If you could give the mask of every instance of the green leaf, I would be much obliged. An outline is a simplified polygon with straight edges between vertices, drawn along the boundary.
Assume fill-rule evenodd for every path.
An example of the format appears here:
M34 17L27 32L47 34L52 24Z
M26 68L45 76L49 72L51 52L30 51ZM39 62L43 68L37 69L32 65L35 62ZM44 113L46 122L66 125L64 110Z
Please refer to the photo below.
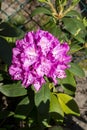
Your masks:
M27 94L27 90L18 82L18 83L11 84L0 86L0 92L4 94L5 96L10 97L16 97L23 96Z
M49 20L49 21L45 26L44 24L44 29L50 31L48 32L52 33L56 38L57 36L60 41L64 40L67 41L68 39L66 35L60 28L61 27L57 27L59 26L55 24L53 20Z
M51 128L48 129L50 130L64 130L63 127L59 126L54 126Z
M44 121L42 121L43 124L46 128L50 128L52 126L50 125L49 124L45 119Z
M49 116L48 111L49 113L49 108L50 98L50 94L49 83L47 83L43 85L40 91L35 94L35 104L37 108L38 121L41 127L43 126L43 123L46 118L46 122L48 120Z
M76 34L78 29L85 30L84 24L79 20L75 18L76 19L70 18L63 18L64 26L65 24L65 29L67 29L71 34L75 35Z
M57 94L59 101L63 111L67 114L70 114L78 116L80 115L79 110L79 109L76 103L72 97L66 94L60 93L58 94Z
M22 99L19 103L16 108L14 117L22 119L26 119L26 118L33 108L34 104L35 103L31 103L31 100L30 102L29 97L26 97Z
M0 75L0 81L4 80L3 79L3 77L1 73Z
M75 44L71 44L70 48L70 52L71 54L76 52L81 49L81 45Z
M51 95L50 106L50 110L49 111L51 114L52 118L54 118L56 120L60 122L63 122L64 114L62 110L61 106L58 99L56 95L52 94Z
M86 34L86 31L85 30L84 31L80 31L80 32L79 31L80 29L78 29L76 33L78 33L78 34L75 35L74 38L80 42L82 43L85 43L85 34ZM79 32L79 33L78 32Z
M46 2L46 0L37 0L40 2Z
M51 15L51 11L48 9L44 7L40 7L36 8L36 9L32 11L31 16L34 16L40 14L46 14Z
M14 112L9 111L5 110L1 110L3 111L0 111L0 119L5 119L9 117L14 115Z
M14 44L15 43L17 39L20 39L17 37L4 37L5 40L9 43L13 43Z
M10 23L5 22L1 22L0 25L0 34L1 36L10 37L16 37L20 35L20 33L18 29L10 24Z
M4 68L1 68L2 70L0 70L0 80L2 84L6 81L6 83L9 82L9 75L8 75L8 72L6 72L7 71L7 66L6 65L5 66L3 65L2 67ZM3 70L3 69L5 69ZM5 68L6 67L6 68ZM5 70L6 69L6 70Z
M33 107L32 111L29 114L28 120L27 119L29 125L30 125L31 128L33 126L37 124L37 115L38 115L36 106ZM35 123L34 122L35 122ZM33 123L34 123L34 124Z
M7 64L10 65L11 64L12 54L12 50L8 43L4 38L0 37L0 57L2 60L3 61Z
M63 18L64 26L65 29L72 34L74 38L83 43L84 43L85 34L83 33L86 31L84 25L81 20L79 20L76 18Z
M6 73L4 71L0 71L0 80L1 82L4 78L4 75L6 78Z
M40 90L40 91L35 94L35 105L38 107L41 103L41 102L45 103L50 100L50 94L49 83L45 83L47 84L44 84Z
M66 72L67 77L61 80L60 82L65 92L66 93L70 95L74 95L75 94L76 86L76 82L72 73L68 70Z
M84 77L85 75L84 71L83 70L78 64L74 63L70 63L71 67L69 69L70 72L75 75L80 77Z
M66 16L73 17L77 17L81 18L80 12L79 14L76 10L72 10L70 11L66 14Z
M72 3L73 5L77 5L78 4L80 0L73 0Z
M69 40L67 39L67 35L56 25L55 25L52 27L53 26L49 27L50 31L54 36L59 37L57 38L61 41L65 40L65 41Z

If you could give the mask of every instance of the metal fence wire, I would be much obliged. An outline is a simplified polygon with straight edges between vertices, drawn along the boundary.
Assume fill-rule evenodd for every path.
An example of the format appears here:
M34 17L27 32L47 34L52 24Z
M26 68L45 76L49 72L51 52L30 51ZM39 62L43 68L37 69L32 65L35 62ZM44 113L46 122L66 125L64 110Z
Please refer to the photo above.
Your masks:
M87 0L80 0L79 5L81 12L83 16L87 17Z
M25 7L26 8L28 8L30 0L1 0L0 4L1 2L0 9L0 17L5 20L9 20L13 17L16 16L20 11L22 13L23 11L23 15L27 16L26 15Z
M5 21L10 21L10 19L13 23L17 24L19 24L15 22L18 22L18 19L20 23L28 24L27 23L32 21L32 19L30 15L32 10L37 7L40 3L39 3L35 0L0 0L0 19L3 19ZM83 16L87 17L87 0L80 0L79 5L78 3L78 7ZM34 24L36 21L33 20Z

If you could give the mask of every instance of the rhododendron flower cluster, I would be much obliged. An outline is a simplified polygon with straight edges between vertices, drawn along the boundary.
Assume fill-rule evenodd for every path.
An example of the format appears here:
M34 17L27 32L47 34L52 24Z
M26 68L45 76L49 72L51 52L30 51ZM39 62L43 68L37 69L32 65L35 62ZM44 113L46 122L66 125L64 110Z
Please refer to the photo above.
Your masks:
M62 43L59 42L59 40L47 31L39 30L35 31L37 32L28 32L23 39L19 40L16 41L16 45L13 49L13 53L12 62L11 66L9 68L9 72L12 77L13 80L21 80L23 85L23 86L27 87L31 85L33 85L36 90L38 91L45 82L44 76L51 79L54 83L56 86L57 82L57 78L59 78L61 79L66 77L65 69L69 68L69 63L71 60L71 56L68 55L69 47L69 46L66 42Z

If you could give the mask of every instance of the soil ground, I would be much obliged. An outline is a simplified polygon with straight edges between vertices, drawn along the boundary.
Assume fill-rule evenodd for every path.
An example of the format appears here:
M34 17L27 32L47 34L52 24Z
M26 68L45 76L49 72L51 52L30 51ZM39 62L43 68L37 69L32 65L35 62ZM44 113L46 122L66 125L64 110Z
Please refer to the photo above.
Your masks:
M69 116L67 119L66 123L67 125L67 129L65 130L87 130L87 77L83 78L76 78L77 82L77 86L75 99L79 107L80 111L80 117L73 117Z

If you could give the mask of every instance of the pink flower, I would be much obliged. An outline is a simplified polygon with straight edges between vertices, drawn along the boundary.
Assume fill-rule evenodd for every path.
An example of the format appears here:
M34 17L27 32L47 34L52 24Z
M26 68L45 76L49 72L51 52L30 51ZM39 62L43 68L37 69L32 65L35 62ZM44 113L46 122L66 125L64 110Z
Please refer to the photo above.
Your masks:
M36 68L37 68L36 71L38 75L44 77L44 75L48 76L49 72L51 69L51 64L52 64L50 60L49 60L45 57L41 57L41 60L39 64Z
M16 45L14 49L13 47L13 54L12 63L10 67L9 68L9 72L13 80L21 80L23 85L23 86L28 87L31 85L33 85L37 92L39 90L46 81L44 80L44 76L51 78L55 85L56 83L57 85L57 78L65 78L66 76L65 70L68 68L69 68L69 63L71 60L71 56L70 56L67 54L69 50L70 49L68 44L66 43L60 43L58 39L56 38L51 34L47 31L39 30L35 32L28 32L23 39L19 40L16 41Z

